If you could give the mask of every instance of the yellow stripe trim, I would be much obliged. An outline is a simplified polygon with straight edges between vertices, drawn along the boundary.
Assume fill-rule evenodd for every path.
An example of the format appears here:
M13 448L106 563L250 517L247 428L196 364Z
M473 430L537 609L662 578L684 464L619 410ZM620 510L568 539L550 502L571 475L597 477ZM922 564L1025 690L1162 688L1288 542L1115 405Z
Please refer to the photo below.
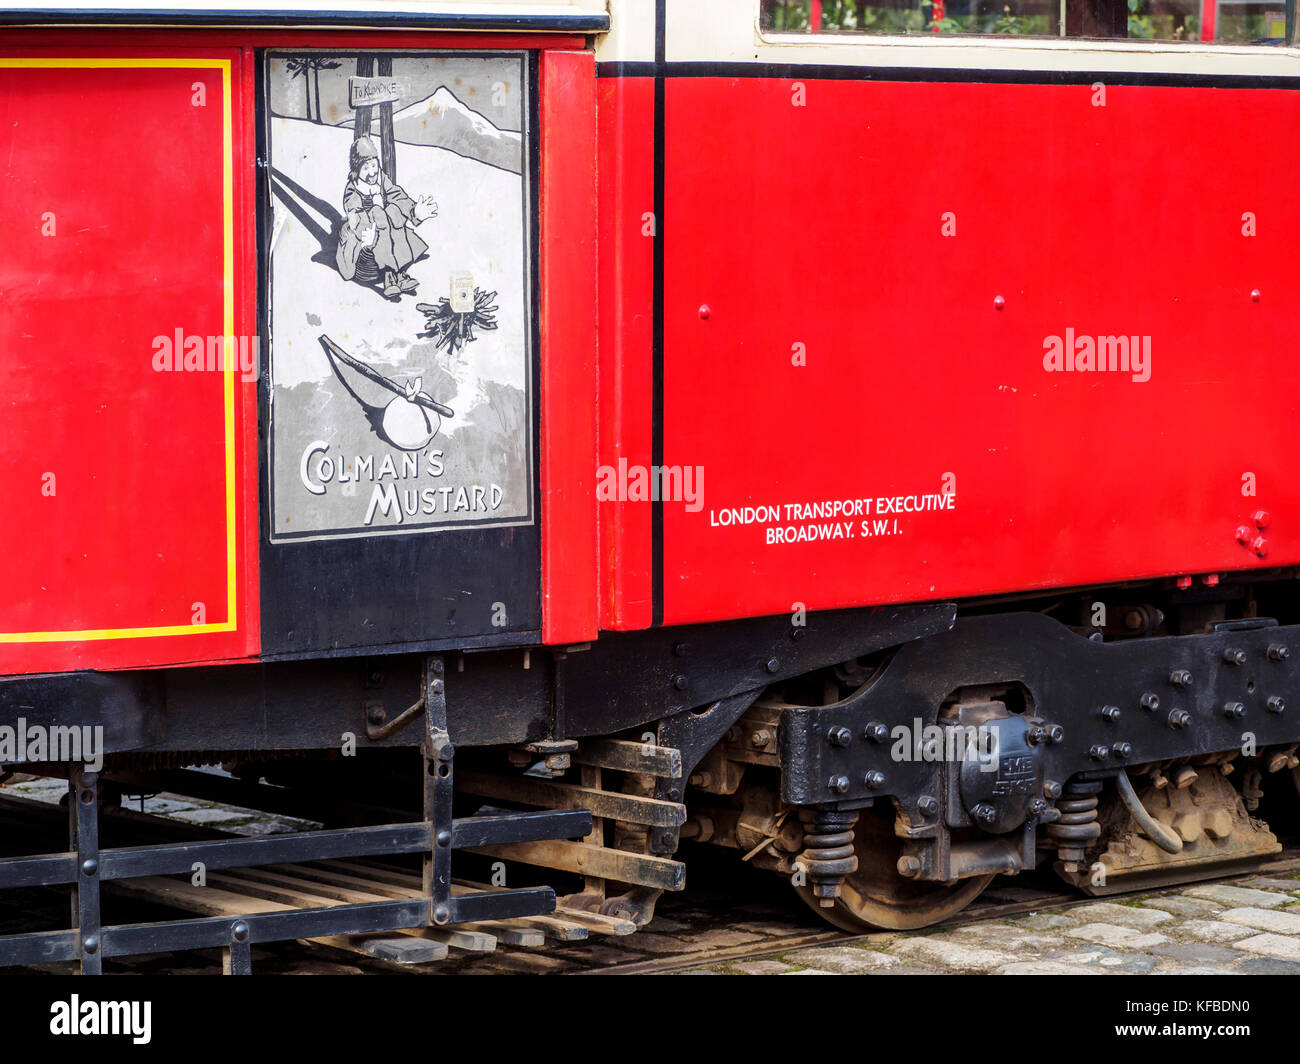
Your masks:
M0 69L27 68L77 68L220 69L222 81L223 189L223 319L226 337L234 338L234 282L232 61L228 59L123 58L115 57L38 57L24 58L0 57ZM236 416L235 359L229 359L226 367L224 392L227 583L227 621L216 623L129 628L15 633L0 633L0 644L15 643L71 642L170 636L201 635L237 631L236 501L235 424Z

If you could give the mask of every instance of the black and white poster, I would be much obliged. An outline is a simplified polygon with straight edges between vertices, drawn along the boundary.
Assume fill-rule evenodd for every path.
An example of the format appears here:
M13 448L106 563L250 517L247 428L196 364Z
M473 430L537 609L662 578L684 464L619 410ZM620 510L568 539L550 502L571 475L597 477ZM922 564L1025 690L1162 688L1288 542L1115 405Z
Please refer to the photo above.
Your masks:
M266 57L268 186L269 462L272 542L419 532L443 528L532 524L531 324L528 223L529 100L523 57L502 55L274 52Z

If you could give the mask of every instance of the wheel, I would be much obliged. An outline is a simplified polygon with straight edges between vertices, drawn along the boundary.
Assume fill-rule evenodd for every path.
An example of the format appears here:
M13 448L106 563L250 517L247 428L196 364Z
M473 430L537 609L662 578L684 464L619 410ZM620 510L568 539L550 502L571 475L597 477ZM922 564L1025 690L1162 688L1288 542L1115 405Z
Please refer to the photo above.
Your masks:
M943 883L908 879L898 875L897 861L902 851L902 841L893 832L893 809L888 804L884 810L865 809L856 826L854 844L859 868L843 880L838 896L829 907L815 896L810 882L795 888L800 897L825 920L837 928L853 932L876 929L893 930L912 930L932 925L960 911L976 898L994 879L993 875L974 877Z

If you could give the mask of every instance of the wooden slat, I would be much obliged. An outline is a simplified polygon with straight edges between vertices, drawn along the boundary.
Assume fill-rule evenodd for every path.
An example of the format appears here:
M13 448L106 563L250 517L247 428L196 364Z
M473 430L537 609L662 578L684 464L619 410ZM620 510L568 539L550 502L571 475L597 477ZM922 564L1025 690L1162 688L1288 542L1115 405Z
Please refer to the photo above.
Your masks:
M570 755L572 762L628 772L644 773L678 780L682 775L682 764L680 751L676 748L619 740L595 740L582 742L578 751Z
M686 821L685 805L635 795L599 790L526 776L498 776L461 770L455 777L458 790L507 801L529 803L548 808L560 807L589 810L595 816L655 827L677 827Z
M581 843L551 840L542 842L518 843L470 849L471 852L587 875L592 875L627 883L674 891L683 889L685 882L685 868L682 863L666 858L600 847L587 846Z

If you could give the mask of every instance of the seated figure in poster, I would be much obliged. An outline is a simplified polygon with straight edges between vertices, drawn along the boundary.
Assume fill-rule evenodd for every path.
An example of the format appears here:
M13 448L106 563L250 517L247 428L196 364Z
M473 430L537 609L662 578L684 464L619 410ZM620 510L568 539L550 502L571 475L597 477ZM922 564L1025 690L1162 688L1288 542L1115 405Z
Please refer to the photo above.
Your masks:
M344 219L337 247L337 266L345 279L366 283L377 280L385 297L395 301L403 294L414 293L419 283L406 272L408 268L426 252L428 246L414 230L423 222L437 214L437 205L428 197L413 198L381 170L377 148L369 137L363 136L353 141L350 153L350 172L343 199Z

